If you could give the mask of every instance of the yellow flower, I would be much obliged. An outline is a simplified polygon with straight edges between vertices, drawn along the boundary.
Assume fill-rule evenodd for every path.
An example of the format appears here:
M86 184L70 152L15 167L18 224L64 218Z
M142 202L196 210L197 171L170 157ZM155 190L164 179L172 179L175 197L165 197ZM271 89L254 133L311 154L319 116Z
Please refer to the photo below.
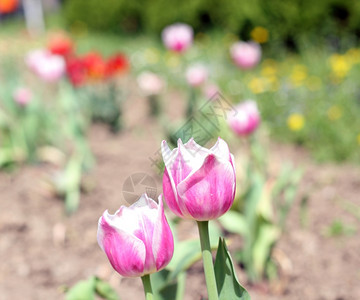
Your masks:
M277 72L277 68L273 65L266 65L262 67L261 74L264 76L272 76L276 74Z
M248 86L253 93L256 94L263 93L265 90L265 81L261 78L253 78L248 84Z
M315 91L320 89L322 85L322 81L321 78L314 76L310 76L306 81L305 83L307 87L310 91Z
M328 110L327 112L328 118L332 121L334 121L340 118L341 117L343 113L341 108L339 106L333 105L335 106L331 106Z
M348 73L351 68L351 66L345 55L335 54L331 56L329 60L331 69L332 69L332 73L338 78L344 78Z
M355 64L360 63L360 49L355 48L351 48L345 54L347 59L350 64Z
M294 113L289 116L287 120L287 124L290 130L294 131L298 131L302 129L303 128L305 124L305 120L303 115L302 114Z
M306 78L307 78L307 69L305 66L301 65L298 65L294 66L293 70L290 76L291 81L294 86L301 86Z
M253 40L259 43L265 43L268 41L269 37L269 33L267 29L263 27L259 26L257 26L252 30L250 34Z
M360 132L357 136L357 141L360 146Z
M155 64L159 62L160 56L159 51L157 49L153 48L148 48L147 50L146 48L144 55L145 59L148 64Z
M179 66L180 62L180 59L178 55L173 53L168 52L165 57L165 62L167 66L171 68L175 68Z

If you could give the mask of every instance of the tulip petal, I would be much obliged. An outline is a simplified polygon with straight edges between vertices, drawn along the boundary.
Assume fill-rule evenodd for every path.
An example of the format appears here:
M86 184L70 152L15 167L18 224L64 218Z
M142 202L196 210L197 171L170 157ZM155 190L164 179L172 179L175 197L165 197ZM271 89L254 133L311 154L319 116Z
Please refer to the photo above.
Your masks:
M142 276L144 271L144 264L146 252L144 243L136 237L116 227L112 226L107 210L99 220L98 229L98 243L107 255L110 262L113 267L120 275L128 277L135 277Z
M161 194L158 199L159 199L159 205L157 217L153 234L152 248L154 255L157 271L161 270L164 267L169 263L173 255L174 248L174 244L173 237L170 227L166 219L164 212L163 204Z
M235 189L235 176L234 169L230 161L224 161L220 159L214 154L210 154L206 158L201 168L192 173L183 181L178 186L178 193L180 198L184 202L189 213L193 218L199 221L214 219L224 214L231 206L233 202Z

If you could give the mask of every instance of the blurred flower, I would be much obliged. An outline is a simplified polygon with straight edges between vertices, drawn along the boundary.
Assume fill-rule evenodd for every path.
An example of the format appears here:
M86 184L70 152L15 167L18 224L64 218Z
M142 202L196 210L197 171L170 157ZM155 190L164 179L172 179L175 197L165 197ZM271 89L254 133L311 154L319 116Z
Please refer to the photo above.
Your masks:
M57 34L52 37L51 38L48 43L48 50L53 54L64 56L67 56L71 54L73 50L73 43L72 41L67 35L63 34Z
M178 216L182 218L193 219L199 221L204 221L218 218L229 210L234 200L236 184L234 164L234 159L225 141L219 138L216 144L210 149L199 146L192 138L184 145L180 139L178 141L178 148L170 150L165 140L162 143L161 150L165 165L165 169L163 179L163 189L165 200L172 211Z
M203 89L203 93L206 98L206 99L210 100L214 99L212 98L219 93L219 88L216 84L210 83L208 84L206 84Z
M248 82L248 86L253 93L256 94L257 94L265 92L266 88L266 82L263 78L259 77L260 78L254 77L256 78L251 79L249 83Z
M0 13L2 14L6 14L11 13L16 11L19 5L19 1L17 0L0 0Z
M66 65L67 75L71 83L76 87L83 85L86 81L87 77L87 71L83 59L75 56L71 57L66 60Z
M27 88L19 88L17 89L16 89L13 95L13 98L16 103L21 106L25 106L31 101L32 97L32 92Z
M156 272L164 268L170 261L173 255L174 245L172 233L165 216L161 197L160 195L158 204L144 193L138 201L129 207L121 206L119 210L113 215L109 214L106 210L99 220L97 237L98 243L101 248L106 254L113 268L121 275L125 277L138 277Z
M161 92L164 88L165 84L163 79L161 78L156 74L151 72L146 71L142 73L137 77L137 82L140 88L146 96L147 95L156 95L161 93Z
M329 60L332 71L335 76L342 79L343 78L347 75L351 68L351 66L344 55L335 54L331 56Z
M129 62L127 58L124 54L120 53L117 53L109 58L106 63L105 72L106 77L111 77L115 75L119 75L123 74L129 70L130 66Z
M105 76L106 68L106 64L102 57L99 53L95 52L90 52L83 56L83 62L86 68L88 77L92 79L103 79Z
M339 106L335 105L334 105L330 107L327 112L328 118L332 121L334 121L338 119L342 116L343 112L342 110Z
M149 48L147 49L146 49L144 54L146 62L150 64L154 64L158 63L160 59L160 55L158 50L155 48Z
M52 54L46 50L36 50L29 52L26 56L25 61L29 68L41 78L45 81L50 82L56 82L62 77L65 72L65 61L62 56Z
M354 48L350 48L346 53L346 57L349 63L352 64L356 64L360 63L360 49Z
M260 45L254 42L243 42L239 41L232 45L230 49L230 54L233 60L236 65L243 69L250 69L256 66L260 60L261 56L261 50Z
M259 26L257 26L252 30L250 34L252 39L257 42L260 43L265 43L267 42L269 37L269 33L267 29L263 27Z
M175 68L179 66L180 64L180 60L178 56L173 54L174 53L168 53L166 54L165 55L165 62L167 66L167 67L171 68Z
M302 114L294 113L289 116L287 120L287 124L290 130L294 131L298 131L302 129L303 128L305 124L305 120L303 115Z
M193 29L189 25L181 23L177 23L166 27L162 32L162 39L165 46L168 49L176 52L181 53L185 51L192 45L193 39Z
M303 65L295 65L290 76L291 81L294 86L301 86L306 78L307 78L307 68Z
M237 134L241 136L245 136L250 134L256 130L260 123L260 114L256 102L251 100L248 100L238 104L234 108L235 112L228 114L228 123L231 129Z
M208 71L206 67L202 65L198 64L191 66L186 70L186 77L188 84L194 87L197 87L203 84L204 84L208 77Z

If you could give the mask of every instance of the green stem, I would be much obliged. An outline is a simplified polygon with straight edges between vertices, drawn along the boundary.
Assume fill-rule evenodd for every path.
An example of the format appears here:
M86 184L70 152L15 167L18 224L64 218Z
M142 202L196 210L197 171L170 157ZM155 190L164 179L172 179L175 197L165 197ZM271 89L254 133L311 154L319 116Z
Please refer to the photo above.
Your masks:
M199 231L201 246L203 260L204 270L209 300L218 300L218 294L215 276L213 261L211 250L210 242L209 238L208 221L197 221Z
M145 299L148 300L152 300L154 299L153 294L152 288L151 286L150 275L145 275L141 277L145 293Z

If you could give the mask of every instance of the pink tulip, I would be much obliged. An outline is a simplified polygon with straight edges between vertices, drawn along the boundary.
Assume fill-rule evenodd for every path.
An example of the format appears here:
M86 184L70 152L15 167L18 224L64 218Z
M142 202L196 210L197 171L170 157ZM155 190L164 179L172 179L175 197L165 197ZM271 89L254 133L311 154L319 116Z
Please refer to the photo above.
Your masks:
M31 101L32 95L31 91L29 89L25 88L20 88L16 89L13 95L13 98L16 103L21 106L25 106Z
M137 78L137 82L140 88L145 95L156 95L161 93L161 92L164 88L165 84L162 78L160 78L157 74L150 72L142 72Z
M64 75L66 66L64 58L58 55L52 55L49 51L43 50L37 50L29 52L25 59L27 66L42 79L47 82L56 82Z
M239 41L232 45L230 49L230 54L233 60L236 65L243 69L250 69L257 65L261 58L261 49L259 45L257 43L253 42L243 42Z
M162 32L162 39L165 47L172 51L176 52L181 53L185 51L192 45L193 39L193 29L188 25L181 23L177 23L166 27Z
M203 93L206 98L206 99L210 100L214 98L219 92L219 89L217 85L213 84L209 83L211 84L207 84L203 89Z
M97 237L98 243L107 256L114 269L121 275L125 277L138 277L156 272L164 268L170 261L172 257L174 248L173 236L165 216L161 196L159 198L159 205L145 194L143 194L138 201L129 207L122 206L113 216L106 211L99 220Z
M178 147L171 151L164 140L161 147L163 159L165 163L165 170L163 178L163 189L165 200L172 211L179 217L200 221L204 221L218 218L229 210L234 200L236 185L234 163L234 159L225 141L219 138L216 144L210 149L204 148L191 139L184 145L180 139L178 141Z
M235 108L235 115L234 112L228 115L228 123L234 132L239 135L244 136L251 134L259 126L260 120L260 115L257 106L256 101L249 100L238 104Z
M202 85L207 80L208 76L208 72L207 68L202 65L195 65L190 67L189 67L186 72L186 77L188 84L194 87L197 87Z

